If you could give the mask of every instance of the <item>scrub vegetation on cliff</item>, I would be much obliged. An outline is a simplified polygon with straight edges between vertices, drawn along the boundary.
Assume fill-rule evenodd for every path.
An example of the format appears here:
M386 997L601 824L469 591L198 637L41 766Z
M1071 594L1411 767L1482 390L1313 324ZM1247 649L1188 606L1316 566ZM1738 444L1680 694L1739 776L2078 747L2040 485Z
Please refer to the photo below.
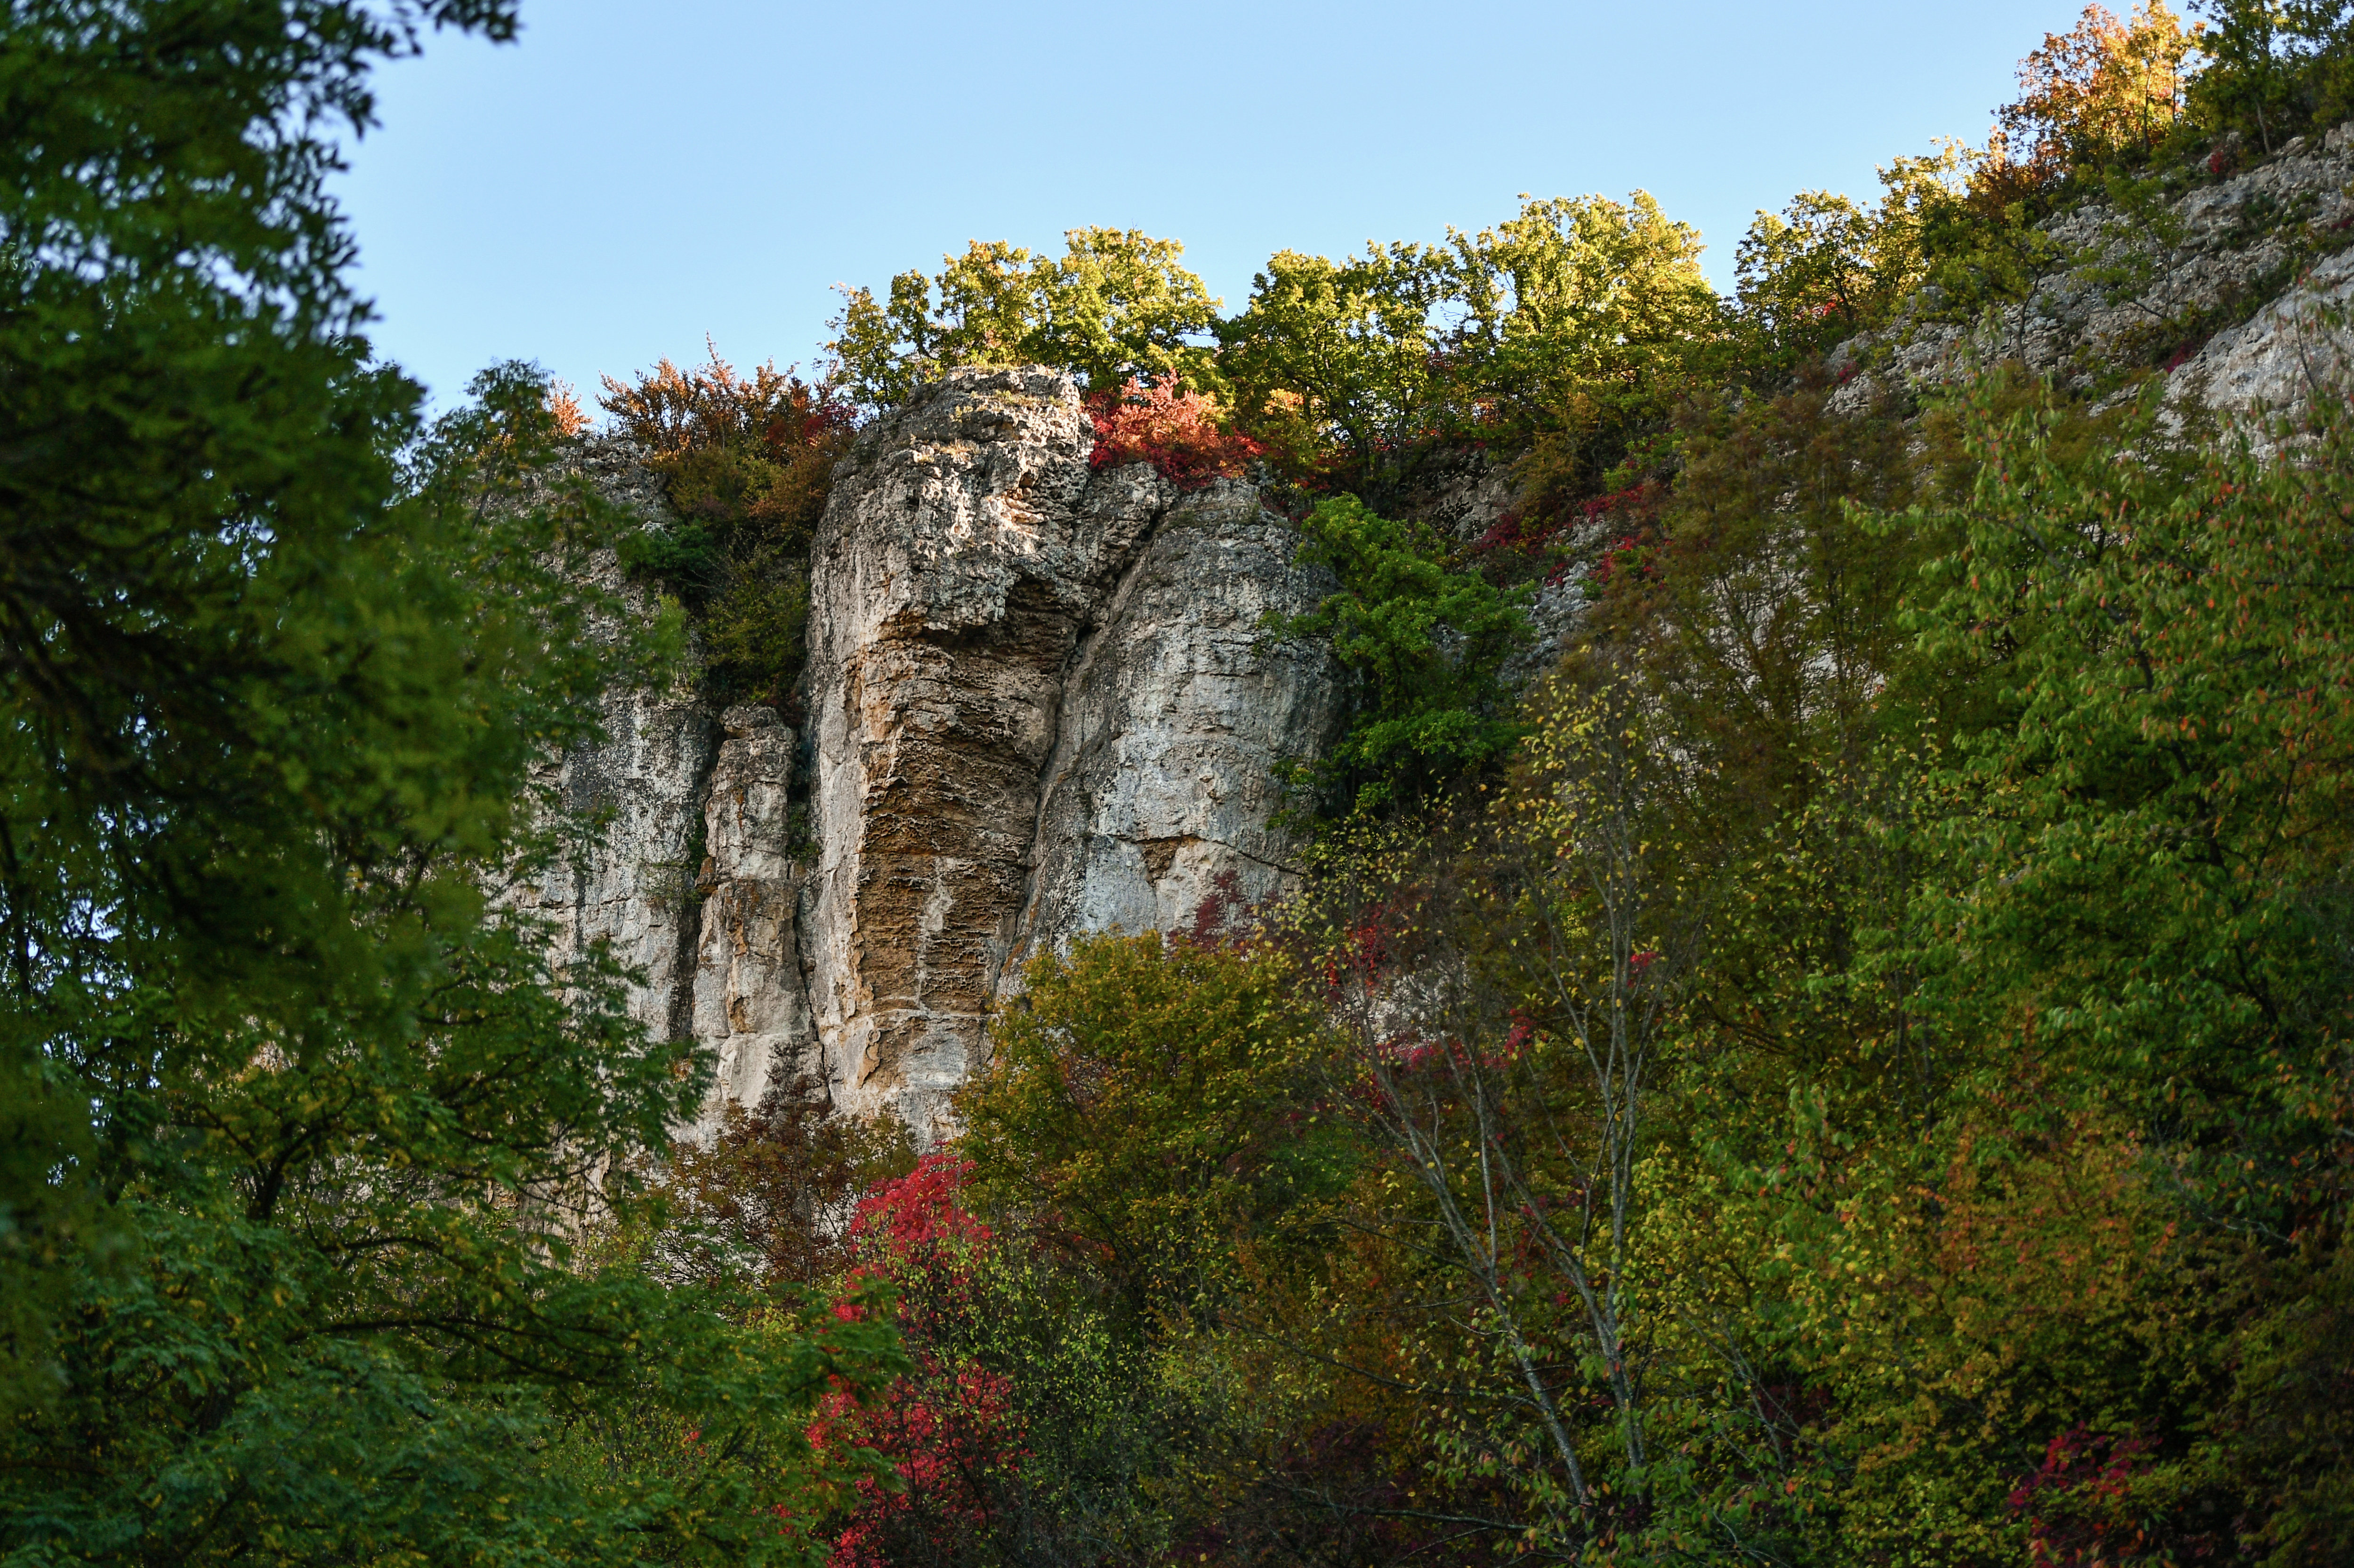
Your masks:
M2354 13L2221 0L2190 28L2155 1L2044 40L1988 144L1893 160L1875 202L1808 192L1752 226L1729 300L1697 271L1698 236L1645 196L1531 200L1494 228L1328 258L1278 252L1229 315L1162 238L1082 228L1059 259L990 243L845 301L823 373L662 366L605 387L601 406L666 488L663 521L624 516L564 463L580 411L527 366L486 372L463 411L428 426L417 387L367 357L321 126L368 122L367 69L440 26L512 37L510 0L37 0L6 21L0 213L0 1557L29 1563L1384 1564L1410 1563L2332 1563L2354 1555L2354 413L2323 387L2275 428L2227 432L2160 403L2158 374L2255 297L2187 296L2052 376L2003 361L2056 278L2128 296L2181 240L2179 205L2354 111ZM1045 363L1085 385L1102 466L1148 461L1182 489L1246 475L1290 515L1331 595L1267 635L1327 641L1349 686L1352 727L1292 779L1311 862L1296 897L1254 910L1215 893L1179 931L1094 935L1035 961L940 1148L825 1113L822 1087L794 1078L684 1146L715 1065L629 1018L610 950L564 965L517 888L594 829L539 765L593 738L608 687L694 677L725 703L797 704L811 535L859 419L946 367ZM2244 205L2240 241L2298 260L2334 241L2296 208ZM1941 378L1897 374L1907 345L1941 330L1982 353Z

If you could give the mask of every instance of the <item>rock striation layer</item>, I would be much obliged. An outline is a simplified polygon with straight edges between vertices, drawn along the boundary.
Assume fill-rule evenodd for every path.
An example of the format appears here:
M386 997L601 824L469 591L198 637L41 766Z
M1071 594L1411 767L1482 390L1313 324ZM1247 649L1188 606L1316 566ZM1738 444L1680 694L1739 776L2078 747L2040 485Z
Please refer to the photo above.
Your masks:
M811 1049L814 1038L801 975L796 917L801 871L790 850L790 798L796 736L769 707L741 705L720 715L721 740L703 798L703 859L695 883L702 898L692 991L693 1036L716 1049L718 1100L758 1104L776 1071L796 1075L817 1069Z

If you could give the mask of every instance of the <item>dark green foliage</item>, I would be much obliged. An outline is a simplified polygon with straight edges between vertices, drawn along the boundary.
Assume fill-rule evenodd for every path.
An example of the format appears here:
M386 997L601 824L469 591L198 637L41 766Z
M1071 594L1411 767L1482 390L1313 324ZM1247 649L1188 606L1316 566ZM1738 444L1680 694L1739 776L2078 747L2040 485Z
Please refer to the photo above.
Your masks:
M607 682L659 679L677 647L675 620L618 621L586 566L622 524L581 482L551 477L559 426L545 378L515 366L480 377L468 410L420 431L417 387L369 360L345 273L351 249L324 190L333 126L368 122L367 69L429 21L511 35L505 5L156 4L16 5L0 55L9 161L0 280L0 885L12 1141L0 1236L12 1417L0 1429L0 1554L34 1563L504 1562L649 1554L763 1558L799 1548L755 1510L814 1486L802 1427L832 1373L864 1380L894 1365L887 1330L783 1320L757 1333L632 1269L593 1266L573 1246L592 1219L639 1201L619 1169L699 1102L708 1067L623 1016L619 966L601 950L555 974L548 932L500 895L563 853L571 825L532 782L539 760L591 738ZM588 1470L566 1460L567 1425L631 1404L695 1420L764 1470L716 1476L652 1457Z
M1353 720L1347 735L1301 778L1330 808L1343 812L1416 803L1451 780L1490 765L1510 749L1522 733L1500 678L1503 662L1526 636L1526 622L1513 594L1499 589L1478 572L1448 568L1427 529L1380 516L1349 495L1321 503L1302 523L1301 564L1333 573L1340 588L1306 615L1278 619L1268 627L1270 635L1324 637L1352 683Z
M391 735L427 716L340 599L392 546L381 511L417 397L409 384L366 367L342 270L349 246L323 189L332 154L302 125L367 118L366 61L408 47L424 21L511 35L512 7L497 3L398 6L378 15L340 4L99 5L61 2L12 6L0 68L8 170L0 219L0 652L7 711L0 862L9 997L5 1062L18 1132L0 1202L10 1388L38 1365L39 1324L18 1292L48 1288L104 1187L63 1044L114 1031L127 992L165 975L196 976L223 992L298 990L350 923L352 893L320 846L377 859L405 830L468 835L513 807L482 800L429 826L402 798ZM336 732L349 707L398 705L357 746ZM482 736L476 743L493 755L514 741Z

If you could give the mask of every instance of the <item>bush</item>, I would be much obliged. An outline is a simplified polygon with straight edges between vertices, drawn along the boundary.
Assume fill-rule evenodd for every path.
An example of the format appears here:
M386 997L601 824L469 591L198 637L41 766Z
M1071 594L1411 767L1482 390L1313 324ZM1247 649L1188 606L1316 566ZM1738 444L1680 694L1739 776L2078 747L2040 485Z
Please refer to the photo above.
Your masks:
M1308 614L1273 619L1270 635L1327 638L1352 686L1353 723L1325 759L1299 770L1295 779L1329 811L1377 810L1421 802L1444 784L1500 760L1522 734L1500 676L1503 662L1528 633L1516 592L1499 589L1477 572L1449 569L1428 529L1380 516L1352 495L1321 503L1302 524L1301 565L1332 571L1341 587Z
M683 372L666 359L628 385L607 376L601 404L619 429L647 450L681 522L670 530L644 530L620 546L623 566L666 587L685 606L705 638L710 674L721 694L788 709L802 662L808 597L808 546L830 492L832 471L854 435L854 412L828 378L811 383L766 363L742 377L713 350L705 368Z
M1097 470L1140 461L1148 462L1183 491L1197 489L1220 477L1241 477L1264 450L1259 443L1228 427L1217 404L1203 394L1180 390L1172 381L1147 384L1132 378L1118 392L1091 392L1086 400L1097 438L1090 464Z

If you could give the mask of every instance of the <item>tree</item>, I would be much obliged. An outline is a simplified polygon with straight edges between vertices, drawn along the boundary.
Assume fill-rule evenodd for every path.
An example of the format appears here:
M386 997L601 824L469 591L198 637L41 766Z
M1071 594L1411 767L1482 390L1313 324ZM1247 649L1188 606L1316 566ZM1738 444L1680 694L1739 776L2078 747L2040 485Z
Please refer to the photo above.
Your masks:
M1219 1260L1230 1256L1238 1234L1263 1231L1278 1213L1322 1184L1307 1148L1318 1033L1314 1015L1295 998L1278 953L1145 934L1085 937L1066 954L1042 955L1027 972L1022 1000L992 1033L992 1066L959 1101L968 1128L958 1142L984 1192L1085 1256L1141 1304L1180 1312L1233 1285Z
M1313 473L1331 467L1345 482L1364 485L1405 450L1432 438L1453 422L1446 404L1450 390L1439 355L1440 334L1435 315L1448 296L1444 254L1411 242L1396 242L1341 262L1287 250L1276 253L1255 278L1250 301L1241 316L1221 324L1218 368L1231 385L1237 424L1297 470Z
M2021 96L1998 111L1997 152L2000 160L2031 184L2056 179L2076 169L2096 168L2123 154L2146 157L2158 145L2184 109L2188 58L2199 44L2160 0L2146 0L2123 22L2101 5L2089 5L2070 33L2046 35L2044 45L2023 58L2019 71Z
M2252 132L2267 156L2299 131L2335 122L2354 104L2354 7L2338 0L2211 0L2199 7L2209 18L2197 42L2205 62L2189 86L2189 108L2195 120L2219 132Z
M609 954L551 973L548 933L504 895L563 848L571 823L532 778L547 753L590 740L607 681L659 676L677 643L674 622L621 618L588 567L620 522L584 484L553 472L559 418L545 378L514 366L478 379L472 407L424 431L417 386L368 359L348 237L326 192L334 128L370 122L369 64L409 49L427 22L511 37L514 10L497 0L367 7L330 0L41 0L11 9L0 71L9 175L0 277L0 845L7 1071L44 1088L38 1155L14 1165L5 1254L21 1409L0 1431L0 1552L47 1562L517 1561L636 1551L788 1556L804 1544L754 1505L819 1487L802 1427L836 1377L864 1388L897 1364L886 1329L782 1319L758 1332L631 1269L591 1267L573 1245L591 1217L637 1202L620 1169L700 1102L708 1066L626 1021ZM705 1438L760 1458L764 1481L662 1464L575 1468L561 1440L573 1423L624 1402L705 1415Z
M2031 418L1981 432L1987 466L1961 547L1938 566L1925 638L1990 668L2004 706L1946 776L1963 808L1928 829L1935 864L1914 928L1925 1008L1990 1034L2028 1027L2037 1057L2133 1119L2193 1226L2245 1270L2238 1345L2187 1348L2208 1364L2265 1365L2229 1406L2230 1459L2215 1478L2238 1493L2249 1542L2283 1562L2327 1558L2354 1540L2341 1438L2297 1424L2309 1389L2347 1377L2347 1341L2313 1331L2339 1300L2348 1195L2343 1161L2349 991L2346 953L2347 794L2354 780L2344 546L2354 419L2326 401L2293 458L2267 462L2238 442L2176 462L2064 461ZM2163 1475L2199 1474L2196 1457L2170 1446L2153 1457Z
M1302 523L1301 565L1331 570L1341 586L1310 611L1273 621L1269 635L1326 638L1353 687L1352 728L1325 757L1299 775L1328 809L1342 813L1416 803L1460 776L1492 763L1508 752L1521 734L1500 679L1503 662L1527 634L1517 591L1500 590L1477 572L1448 569L1428 531L1379 515L1352 495L1321 503Z
M1685 971L1697 958L1712 864L1703 846L1685 840L1699 778L1644 686L1620 672L1555 685L1494 814L1419 842L1405 836L1368 855L1337 856L1320 898L1339 903L1310 960L1327 981L1322 1001L1347 1046L1334 1098L1385 1181L1363 1186L1353 1224L1393 1234L1417 1269L1426 1318L1413 1333L1419 1413L1435 1477L1464 1493L1492 1486L1509 1497L1489 1528L1526 1532L1515 1550L1575 1560L1641 1524L1652 1503L1649 1424L1667 1371L1655 1368L1643 1163L1660 1137L1650 1101L1667 1086Z
M1201 380L1208 369L1207 354L1197 341L1211 332L1218 306L1195 274L1182 266L1182 244L1129 230L1084 227L1068 231L1065 256L1051 260L1006 242L971 242L964 256L944 258L944 269L931 281L915 270L894 277L885 302L864 288L848 291L827 350L838 357L851 392L870 408L896 404L926 379L957 366L1035 364L1074 371L1095 391L1116 393L1129 378L1176 382Z
M1896 192L1891 191L1875 212L1840 194L1799 192L1778 215L1759 211L1737 249L1736 292L1743 316L1777 348L1776 369L1787 371L1793 357L1819 354L1868 328L1879 326L1922 280L1918 233Z
M1377 498L1418 450L1447 440L1566 444L1588 483L1618 461L1632 435L1671 406L1694 352L1716 335L1718 300L1697 268L1698 233L1668 219L1647 192L1622 203L1598 196L1526 201L1517 217L1478 233L1451 232L1445 245L1375 244L1341 261L1285 250L1269 259L1242 314L1221 326L1220 370L1232 383L1236 422L1298 470Z
M1717 336L1722 307L1700 270L1698 230L1669 219L1649 193L1638 191L1623 203L1598 196L1526 201L1516 217L1475 235L1450 233L1451 271L1462 314L1447 344L1463 387L1460 400L1505 430L1576 450L1595 480L1617 461L1637 432L1660 419L1686 388L1695 354Z
M367 121L366 62L410 48L423 22L512 36L513 7L493 0L396 5L380 14L338 4L115 6L56 0L10 9L0 96L11 129L0 275L0 668L5 668L7 807L0 873L9 959L11 1099L41 1122L5 1205L10 1298L27 1285L27 1265L80 1255L72 1218L105 1191L91 1162L98 1150L59 1045L109 1031L125 992L163 974L212 977L219 993L301 991L352 918L324 845L365 846L380 813L404 819L388 757L332 731L337 683L364 673L365 628L337 625L344 576L380 541L397 448L414 424L415 389L367 366L345 271L350 245L323 191L334 152L306 126ZM37 1327L18 1317L11 1348L37 1363Z

